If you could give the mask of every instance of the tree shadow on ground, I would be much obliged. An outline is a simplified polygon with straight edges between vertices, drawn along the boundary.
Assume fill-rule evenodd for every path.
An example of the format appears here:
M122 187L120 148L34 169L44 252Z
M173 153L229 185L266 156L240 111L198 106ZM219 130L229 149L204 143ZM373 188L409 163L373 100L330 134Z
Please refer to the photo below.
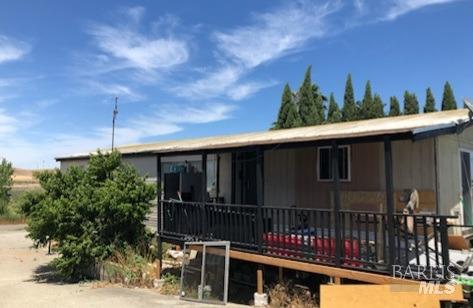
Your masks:
M33 273L32 278L27 281L41 283L57 284L61 285L66 284L70 284L76 282L69 279L60 274L60 273L56 267L53 260L47 264L41 265L34 269Z

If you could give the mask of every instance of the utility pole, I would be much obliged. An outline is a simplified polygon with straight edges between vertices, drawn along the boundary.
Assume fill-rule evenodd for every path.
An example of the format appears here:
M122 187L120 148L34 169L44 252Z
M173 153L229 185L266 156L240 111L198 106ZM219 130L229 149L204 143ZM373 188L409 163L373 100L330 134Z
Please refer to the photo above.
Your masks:
M113 152L114 147L114 143L115 129L115 125L116 117L118 113L118 97L115 97L115 106L113 112L112 129L112 144L111 148Z

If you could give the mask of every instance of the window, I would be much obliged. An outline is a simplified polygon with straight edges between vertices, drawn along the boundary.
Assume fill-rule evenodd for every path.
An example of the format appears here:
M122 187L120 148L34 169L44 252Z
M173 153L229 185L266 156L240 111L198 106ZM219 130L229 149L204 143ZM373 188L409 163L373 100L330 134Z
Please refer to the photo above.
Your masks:
M328 147L318 147L318 181L329 181L333 180L332 170L331 153L331 147L327 146ZM339 176L341 181L351 181L351 167L350 146L339 146L338 150L339 152Z

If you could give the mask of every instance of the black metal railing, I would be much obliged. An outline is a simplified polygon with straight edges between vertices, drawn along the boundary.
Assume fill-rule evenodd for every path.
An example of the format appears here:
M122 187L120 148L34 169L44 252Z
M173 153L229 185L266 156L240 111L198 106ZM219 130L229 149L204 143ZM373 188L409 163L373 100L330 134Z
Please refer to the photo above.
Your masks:
M192 202L162 201L162 236L176 240L231 240L232 249L245 250L285 258L370 271L392 274L393 265L401 272L409 268L410 272L418 270L433 276L443 272L449 263L448 248L448 231L447 216L394 214L391 220L386 213L339 210L340 235L336 241L335 214L332 209L324 209L238 205ZM389 253L394 253L394 265L390 263ZM390 234L388 226L393 221L393 234ZM389 247L390 237L393 238L394 247ZM338 248L340 252L338 260L336 252Z

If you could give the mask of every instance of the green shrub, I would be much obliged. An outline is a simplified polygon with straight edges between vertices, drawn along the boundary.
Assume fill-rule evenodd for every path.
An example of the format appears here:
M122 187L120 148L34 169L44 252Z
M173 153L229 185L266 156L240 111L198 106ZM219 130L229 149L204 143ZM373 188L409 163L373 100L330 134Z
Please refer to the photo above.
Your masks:
M179 294L180 286L180 278L177 276L171 273L166 273L160 278L163 280L163 284L160 290L160 293L164 295L177 295Z
M21 209L28 214L28 229L29 235L34 241L36 245L43 245L52 239L58 242L59 257L56 264L61 273L72 279L90 278L97 263L105 260L118 250L122 250L129 246L134 248L149 242L151 237L147 233L144 222L150 209L150 202L155 196L155 186L146 183L134 168L122 163L120 154L116 152L105 154L99 153L90 157L89 168L71 167L63 173L58 170L42 172L37 174L43 193L29 196Z

